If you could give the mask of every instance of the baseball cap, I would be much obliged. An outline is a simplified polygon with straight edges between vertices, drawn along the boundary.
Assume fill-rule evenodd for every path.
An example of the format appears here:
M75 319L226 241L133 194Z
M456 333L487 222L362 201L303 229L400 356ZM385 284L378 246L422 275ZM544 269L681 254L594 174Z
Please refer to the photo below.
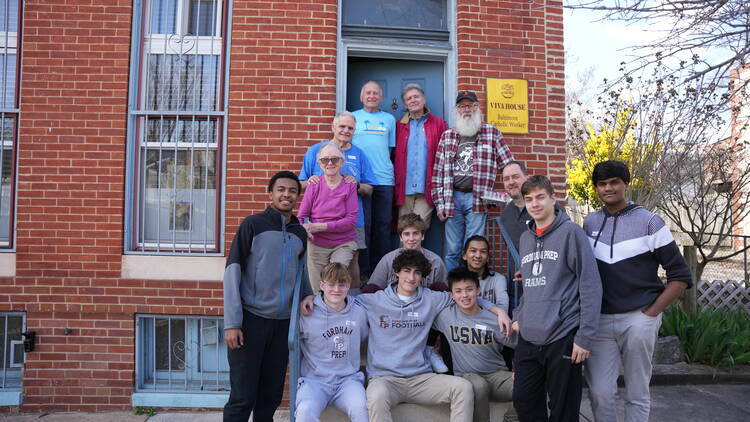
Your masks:
M455 102L458 103L462 100L465 99L469 99L474 102L478 102L478 99L476 95L473 91L459 91Z

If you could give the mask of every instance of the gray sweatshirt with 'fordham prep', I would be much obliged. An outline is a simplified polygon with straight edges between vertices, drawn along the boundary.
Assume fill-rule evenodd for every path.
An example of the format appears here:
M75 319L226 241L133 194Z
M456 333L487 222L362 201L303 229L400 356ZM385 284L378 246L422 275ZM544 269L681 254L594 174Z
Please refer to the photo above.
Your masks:
M573 341L580 347L589 350L597 330L602 300L602 284L595 259L587 237L583 230L569 219L565 213L556 209L556 217L552 224L540 235L536 234L533 220L528 231L522 234L520 248L523 294L519 307L514 310L514 318L519 322L521 338L536 345L546 345L565 337L571 330L578 329Z
M366 317L364 308L360 305L356 304L352 297L348 297L346 307L339 312L327 307L320 292L314 299L314 312L309 316L300 316L300 338L302 355L301 376L329 384L339 384L345 379L359 372L360 366L360 344L367 336L368 330Z

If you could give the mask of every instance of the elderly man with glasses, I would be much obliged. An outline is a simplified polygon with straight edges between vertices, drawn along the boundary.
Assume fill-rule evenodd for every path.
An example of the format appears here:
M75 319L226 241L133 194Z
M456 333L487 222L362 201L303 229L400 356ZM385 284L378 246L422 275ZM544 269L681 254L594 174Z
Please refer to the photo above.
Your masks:
M360 250L366 249L363 204L362 197L371 195L373 189L372 185L376 183L376 178L364 151L350 143L355 130L356 120L352 113L344 111L337 114L334 119L332 125L333 139L319 143L309 148L305 155L299 177L302 182L303 189L318 183L324 171L319 162L318 157L321 148L329 143L334 144L343 152L343 160L340 172L344 177L344 182L358 185L358 212L355 231L357 246L349 266L349 270L352 281L352 288L359 288L360 272L357 258ZM313 284L313 288L317 290L317 284Z
M476 94L470 91L460 91L457 97L454 117L455 125L442 134L436 155L432 176L432 197L434 201L438 218L445 222L446 252L445 262L448 271L459 266L462 245L473 235L483 235L486 218L486 207L480 198L493 189L498 172L513 159L511 152L505 144L502 135L496 127L482 122L481 110Z

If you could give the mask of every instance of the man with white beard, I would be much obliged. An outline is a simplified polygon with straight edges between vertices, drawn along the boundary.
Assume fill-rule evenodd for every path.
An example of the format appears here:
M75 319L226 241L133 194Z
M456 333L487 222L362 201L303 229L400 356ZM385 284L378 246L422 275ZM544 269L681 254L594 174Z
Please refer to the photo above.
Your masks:
M497 173L514 158L504 142L501 133L493 126L482 122L480 105L475 93L471 91L460 91L457 97L454 115L455 127L449 129L442 134L437 151L433 173L432 194L439 220L445 221L446 250L445 263L448 270L458 267L462 247L466 240L473 235L484 235L487 209L480 197L493 190Z

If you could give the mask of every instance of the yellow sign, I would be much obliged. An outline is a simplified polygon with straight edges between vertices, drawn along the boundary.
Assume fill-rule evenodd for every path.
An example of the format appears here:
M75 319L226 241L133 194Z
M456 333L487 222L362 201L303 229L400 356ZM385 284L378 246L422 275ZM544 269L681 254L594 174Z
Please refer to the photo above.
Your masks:
M503 133L509 133L524 134L529 133L528 116L528 81L521 79L509 79L487 78L487 96L488 100L487 113L487 119L489 123L495 126Z

